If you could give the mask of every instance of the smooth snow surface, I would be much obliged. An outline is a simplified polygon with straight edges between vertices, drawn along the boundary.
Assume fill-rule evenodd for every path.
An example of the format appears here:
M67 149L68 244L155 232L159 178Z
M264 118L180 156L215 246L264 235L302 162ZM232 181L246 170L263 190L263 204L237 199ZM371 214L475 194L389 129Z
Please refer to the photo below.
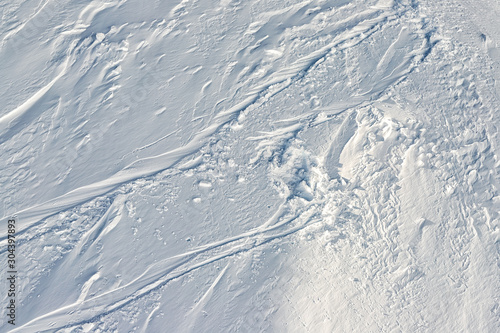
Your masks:
M500 332L500 3L496 0L150 0L5 0L0 5L0 217L17 216L18 287L16 327L8 324L4 306L8 301L5 285L0 291L3 300L0 332ZM2 222L0 280L7 280L7 226Z

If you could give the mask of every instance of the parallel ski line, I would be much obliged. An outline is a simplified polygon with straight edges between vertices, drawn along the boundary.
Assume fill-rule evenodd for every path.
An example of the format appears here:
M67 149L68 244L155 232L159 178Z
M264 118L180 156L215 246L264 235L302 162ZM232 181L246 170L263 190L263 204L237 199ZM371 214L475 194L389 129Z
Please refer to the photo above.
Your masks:
M312 223L314 214L311 214L307 209L300 214L296 216L262 230L258 228L252 231L202 247L196 250L163 260L148 267L144 273L126 285L95 297L63 307L38 317L11 332L30 332L34 331L41 332L84 324L102 316L113 312L125 306L136 299L145 296L163 285L188 273L212 263L261 246L276 239L285 237L301 230ZM209 258L182 269L186 265L201 253L213 249L219 248L223 245L246 238L242 244L236 245ZM301 216L303 213L306 219L298 225L283 231L266 236L265 233L275 230L290 223Z

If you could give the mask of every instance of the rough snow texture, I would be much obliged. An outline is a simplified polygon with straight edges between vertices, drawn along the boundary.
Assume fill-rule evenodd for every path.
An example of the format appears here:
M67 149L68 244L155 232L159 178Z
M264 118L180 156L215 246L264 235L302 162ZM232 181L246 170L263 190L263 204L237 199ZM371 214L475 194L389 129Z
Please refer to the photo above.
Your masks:
M0 5L0 168L0 217L18 216L19 268L18 324L14 332L500 332L500 138L500 3L495 0L278 0L190 0L154 1L132 0L10 0ZM6 227L0 229L2 259L6 257ZM0 332L13 329L2 314ZM0 280L5 281L6 269L1 268Z

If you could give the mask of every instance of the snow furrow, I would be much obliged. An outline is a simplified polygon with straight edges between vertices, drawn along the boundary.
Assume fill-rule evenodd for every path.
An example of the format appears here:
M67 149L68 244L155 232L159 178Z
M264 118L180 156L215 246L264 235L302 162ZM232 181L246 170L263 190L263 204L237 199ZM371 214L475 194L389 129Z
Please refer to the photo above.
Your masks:
M285 219L281 222L240 235L204 246L198 249L163 260L148 267L142 275L136 278L128 284L94 297L81 300L75 303L50 312L34 319L20 327L16 328L12 332L34 331L41 332L83 324L108 313L118 310L137 298L143 297L159 287L192 271L242 252L249 251L277 239L288 236L301 230L311 221L311 215L306 211L303 215ZM209 258L202 257L199 262L191 263L200 254L210 251L216 251L220 248L219 253L211 253ZM304 221L283 231L279 230L297 219L301 219ZM240 243L226 249L222 247L236 242ZM268 234L276 230L275 234Z

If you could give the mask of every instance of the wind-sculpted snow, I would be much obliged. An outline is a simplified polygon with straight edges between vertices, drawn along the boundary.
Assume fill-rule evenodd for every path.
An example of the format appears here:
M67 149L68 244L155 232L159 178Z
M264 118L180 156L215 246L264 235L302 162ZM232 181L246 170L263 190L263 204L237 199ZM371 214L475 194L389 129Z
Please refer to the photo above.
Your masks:
M19 268L16 326L10 325L2 315L0 331L25 332L429 332L497 332L500 328L499 216L500 198L498 127L500 103L500 26L494 19L500 8L494 0L438 2L425 0L191 1L144 2L139 0L93 1L13 1L1 6L0 55L2 63L0 130L2 202L0 213L3 221L15 215ZM0 229L1 254L6 257L8 229Z

